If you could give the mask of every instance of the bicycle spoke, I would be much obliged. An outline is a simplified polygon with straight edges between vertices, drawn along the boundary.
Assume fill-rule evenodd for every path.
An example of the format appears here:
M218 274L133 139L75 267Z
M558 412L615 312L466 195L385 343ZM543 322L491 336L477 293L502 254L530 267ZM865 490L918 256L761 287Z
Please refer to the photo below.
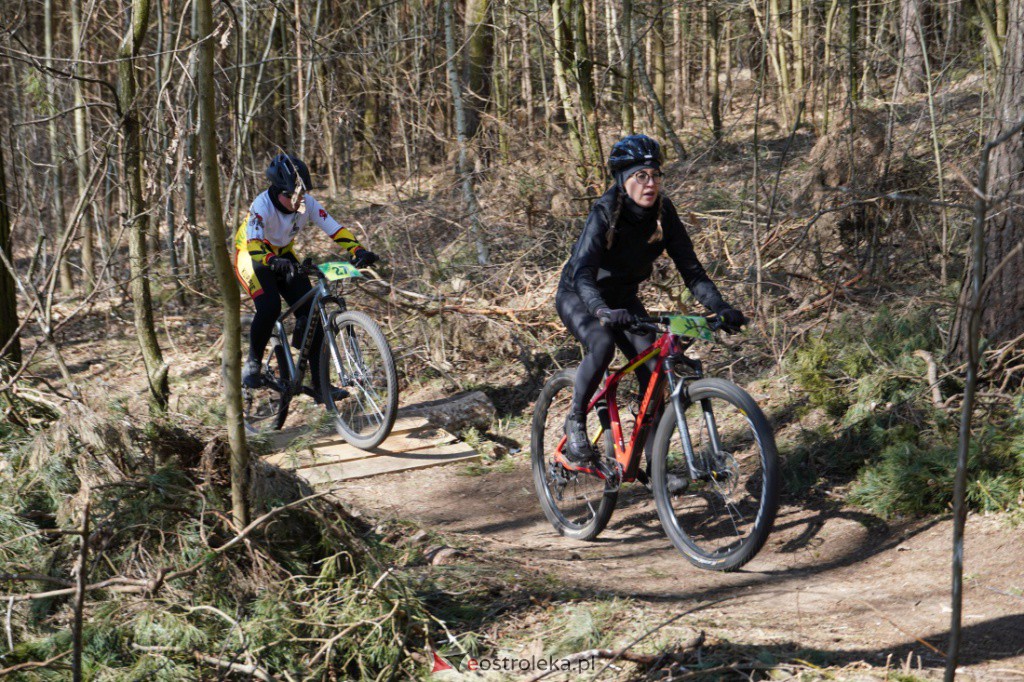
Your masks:
M327 370L327 379L331 387L336 386L346 391L346 397L331 401L328 409L335 413L338 432L347 440L362 447L373 447L384 439L393 423L397 409L397 379L392 358L386 341L376 324L362 313L347 312L338 314L332 329L334 345L327 344L329 359L321 368Z
M546 516L560 533L580 539L592 539L604 528L614 508L616 493L608 490L605 481L595 475L567 470L555 458L555 450L564 437L565 420L571 406L572 384L569 373L563 372L545 387L535 414L531 445L535 486ZM595 415L591 414L588 433L597 450L603 452L610 441L608 434L602 434Z
M765 419L747 394L731 383L714 379L696 382L693 391L700 396L684 410L684 418L692 445L696 478L692 478L678 424L674 419L670 429L659 436L658 470L660 491L656 496L662 521L673 543L698 566L731 571L749 560L762 545L773 523L776 505L774 440ZM689 484L671 489L667 483L671 479L685 479Z

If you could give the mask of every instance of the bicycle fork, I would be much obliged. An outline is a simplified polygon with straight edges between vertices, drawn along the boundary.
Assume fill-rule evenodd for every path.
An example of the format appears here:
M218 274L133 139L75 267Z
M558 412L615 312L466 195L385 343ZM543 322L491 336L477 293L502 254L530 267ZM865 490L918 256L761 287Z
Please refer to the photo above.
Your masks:
M683 396L687 381L675 378L672 372L667 373L670 392L670 401L675 411L676 420L691 479L698 480L710 474L710 470L706 470L699 465L694 450L690 430L685 418L685 407L689 400ZM710 449L713 454L721 453L721 446L714 416L709 399L702 399L700 403L704 422L708 435ZM713 462L702 462L709 468Z

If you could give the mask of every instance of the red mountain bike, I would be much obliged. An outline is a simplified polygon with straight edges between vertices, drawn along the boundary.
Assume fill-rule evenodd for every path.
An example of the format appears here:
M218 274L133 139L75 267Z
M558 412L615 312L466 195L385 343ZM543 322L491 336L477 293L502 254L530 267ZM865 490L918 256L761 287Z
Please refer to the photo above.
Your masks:
M614 509L620 484L637 480L652 487L661 524L673 544L692 564L705 569L725 571L737 570L755 556L769 536L777 512L779 476L776 446L772 428L753 398L735 383L719 378L705 378L701 362L685 353L697 339L711 340L720 323L706 317L671 315L639 319L633 329L662 332L657 341L608 377L587 408L587 431L600 457L596 467L574 467L563 456L565 418L570 408L576 369L562 370L546 383L535 405L531 444L534 485L546 517L559 533L576 539L592 540L605 528ZM641 396L634 371L650 361L653 375ZM650 476L638 466L654 422L658 422L648 450ZM622 411L619 400L632 402Z

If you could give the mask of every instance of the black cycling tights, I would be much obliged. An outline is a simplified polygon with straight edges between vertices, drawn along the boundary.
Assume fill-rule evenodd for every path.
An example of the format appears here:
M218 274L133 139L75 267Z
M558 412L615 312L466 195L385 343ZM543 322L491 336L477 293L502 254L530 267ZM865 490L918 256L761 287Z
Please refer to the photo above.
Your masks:
M562 321L573 335L583 346L585 354L576 374L573 396L573 412L584 413L591 398L598 387L613 358L616 345L630 359L653 343L656 337L653 333L635 334L620 330L611 330L601 325L598 319L589 313L579 294L559 288L556 294L556 307ZM625 308L635 316L646 316L647 312L637 297L633 296L618 306ZM651 370L647 365L636 370L641 393L651 377Z
M313 288L305 275L296 275L288 284L268 266L254 264L254 271L263 291L253 299L256 310L250 329L250 356L261 360L273 331L275 323L281 312L281 300L282 296L291 306ZM314 387L319 384L319 353L323 336L322 327L318 326L313 341L310 368ZM299 323L310 314L311 304L308 302L296 311L296 318ZM290 253L282 257L295 260ZM296 334L301 334L304 329L303 325Z

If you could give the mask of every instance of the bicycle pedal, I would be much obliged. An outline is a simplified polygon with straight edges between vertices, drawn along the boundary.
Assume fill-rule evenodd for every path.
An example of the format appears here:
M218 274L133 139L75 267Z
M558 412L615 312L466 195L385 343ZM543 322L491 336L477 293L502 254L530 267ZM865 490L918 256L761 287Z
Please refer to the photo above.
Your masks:
M597 474L606 481L606 492L613 492L618 490L621 485L623 476L623 470L621 464L617 461L603 456L599 461L597 467Z

